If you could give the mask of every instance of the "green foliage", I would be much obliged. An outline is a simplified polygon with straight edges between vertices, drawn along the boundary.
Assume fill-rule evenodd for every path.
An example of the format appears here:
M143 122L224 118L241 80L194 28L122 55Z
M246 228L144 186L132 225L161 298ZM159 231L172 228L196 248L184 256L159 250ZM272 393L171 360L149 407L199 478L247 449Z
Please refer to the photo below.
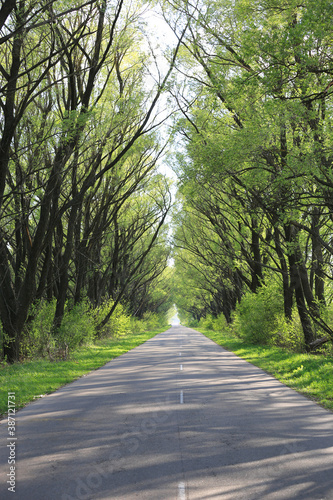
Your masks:
M89 344L94 339L95 333L95 327L91 311L91 307L88 301L82 301L66 312L59 330L56 335L57 343L63 348L72 350L83 344Z
M90 306L81 304L85 296L95 306L108 296L124 305L117 308L102 334L116 337L130 332L129 314L142 316L145 311L159 311L168 302L159 278L166 266L170 248L166 229L162 229L171 201L169 181L157 169L157 161L164 148L157 128L164 121L157 108L158 98L165 89L169 73L163 80L147 79L151 59L140 21L142 10L137 3L120 2L107 6L107 14L98 2L59 1L50 3L48 8L31 7L32 2L23 3L18 11L10 8L1 28L0 76L3 104L0 111L0 136L2 147L0 162L2 181L0 185L0 251L4 252L1 259L0 282L5 283L0 317L9 342L2 342L2 356L14 363L20 356L56 356L56 349L72 349L95 336ZM57 298L56 312L53 320L54 305L41 305L41 310L31 311L31 305L41 298L49 300ZM20 17L26 22L24 30L16 27ZM79 305L65 310L66 300ZM52 324L57 326L59 332L52 332Z
M216 331L221 331L225 328L227 327L227 323L224 314L220 313L222 314L219 315L215 318L213 318L213 330Z
M117 338L123 335L127 335L131 330L131 318L125 312L124 307L120 304L118 304L115 309L112 315L108 321L103 327L98 330L98 337L101 338L110 337ZM95 308L92 312L95 328L97 328L107 315L111 309L114 303L113 299L105 299L101 305Z
M266 286L261 288L256 294L250 292L246 293L241 302L237 305L234 317L234 327L240 337L246 341L258 344L273 344L275 328L274 327L276 319L283 313L281 295L276 293L276 290Z
M151 330L153 329L160 328L167 324L167 317L166 313L162 314L159 314L151 312L147 312L144 314L143 321L144 325L147 330Z
M275 331L273 335L273 340L274 344L278 346L285 347L296 352L302 352L304 349L304 337L300 320L298 313L294 306L292 313L292 318L289 320L282 314L276 317L275 324Z
M131 331L134 333L139 333L161 328L166 328L168 324L168 314L164 312L160 313L154 313L149 311L144 314L143 319L139 319L135 317L130 317Z
M216 317L210 314L207 314L206 317L200 319L197 326L205 330L217 331L221 331L227 327L227 323L224 315L222 313Z
M198 320L194 318L190 315L188 315L189 319L181 322L183 323L187 326L191 328L196 328L199 324L199 320Z
M304 338L301 324L296 308L293 311L291 320L287 319L283 313L283 306L280 292L277 286L262 286L257 294L248 292L237 307L233 315L234 320L232 325L228 325L223 314L221 314L217 317L208 314L199 321L192 321L192 327L197 327L206 331L223 332L228 326L233 333L244 341L254 344L278 346L283 347L296 352L304 352ZM187 326L190 326L191 321L187 321Z
M30 314L31 320L26 326L21 348L21 356L24 358L35 358L52 357L56 349L56 340L52 333L52 326L56 305L56 301L54 298L51 302L44 301L40 301L31 307Z
M92 345L97 337L117 339L133 334L137 334L162 328L167 326L167 312L155 313L147 311L142 320L129 315L123 305L118 304L106 325L99 332L97 327L108 313L114 303L111 299L105 301L94 310L88 300L84 300L71 308L67 305L64 317L61 326L57 331L53 331L53 322L56 305L55 299L50 302L41 301L32 307L30 313L30 322L26 327L22 341L20 358L23 362L29 359L47 359L54 361L70 358L75 350L81 345Z
M316 305L327 302L332 282L330 270L332 263L331 236L332 232L331 203L333 188L331 151L332 147L332 97L330 72L332 47L331 28L329 22L332 2L261 1L203 0L201 7L190 12L183 8L181 2L174 2L169 9L190 26L179 62L183 74L187 75L183 102L191 104L175 125L175 134L183 143L175 159L175 168L179 176L182 202L176 221L176 268L183 278L192 275L177 291L176 305L183 310L212 329L211 318L223 311L228 322L238 302L236 325L243 338L259 343L282 345L301 350L304 341L309 349L314 338L322 334L333 334L326 312ZM267 280L283 280L283 287L275 293L260 287ZM301 334L300 320L292 306L297 302L304 332ZM322 327L322 333L313 318L314 310ZM286 321L284 313L292 319Z
M214 325L214 319L212 315L211 314L207 314L206 317L200 319L198 326L206 330L215 330Z
M183 310L179 310L178 313L178 315L180 319L181 324L190 328L194 328L198 326L199 325L199 321L193 317L190 313Z
M68 353L80 345L91 342L95 335L95 327L91 311L91 307L88 301L83 301L72 308L67 307L61 327L57 332L53 332L53 322L56 305L56 301L54 298L51 302L41 301L31 308L31 321L26 325L24 337L22 342L21 353L22 359L28 358L32 359L41 358L48 358L51 360L55 360L67 357Z
M110 335L115 338L125 335L129 334L131 331L131 324L130 317L125 312L124 307L120 304L118 304L115 310L106 326L109 328Z
M287 347L296 350L302 350L304 347L304 339L302 334L302 330L299 318L295 309L291 320L286 319L284 315L282 294L278 284L270 280L269 285L265 285L260 288L256 294L249 292L245 295L237 306L234 315L233 329L244 341L256 344L269 345L278 345Z
M134 334L139 334L144 332L147 331L146 325L144 321L139 319L135 317L131 317L130 319L131 327L131 332L136 333Z

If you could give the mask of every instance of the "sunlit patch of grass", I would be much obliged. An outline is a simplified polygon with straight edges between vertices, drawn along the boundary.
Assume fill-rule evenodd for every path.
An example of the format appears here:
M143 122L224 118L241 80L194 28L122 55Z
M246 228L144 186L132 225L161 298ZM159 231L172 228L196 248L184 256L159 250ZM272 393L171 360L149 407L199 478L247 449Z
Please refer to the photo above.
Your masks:
M240 339L234 336L228 331L217 332L200 329L197 329L221 346L272 375L286 385L314 400L327 409L333 410L333 357L315 354L297 353L276 347L262 346L245 343Z
M167 327L158 330L122 336L116 339L108 338L100 340L91 345L80 347L71 354L69 359L52 362L44 359L17 363L10 365L2 364L0 370L0 415L7 414L8 392L14 392L16 399L15 401L17 409L21 408L28 403L41 396L53 392L60 387L75 380L88 373L104 365L109 361L125 353L165 330Z

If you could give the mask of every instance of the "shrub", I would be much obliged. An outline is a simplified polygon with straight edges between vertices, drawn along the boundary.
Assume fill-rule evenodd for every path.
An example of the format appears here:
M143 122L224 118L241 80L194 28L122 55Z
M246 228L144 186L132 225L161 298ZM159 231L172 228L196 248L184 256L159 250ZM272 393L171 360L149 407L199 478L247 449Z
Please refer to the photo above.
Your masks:
M184 322L185 325L191 328L195 328L199 326L199 321L191 316L191 317Z
M147 331L146 324L144 321L139 319L135 317L131 317L130 320L130 324L131 332L137 334L143 333L143 332Z
M157 329L166 325L167 324L166 315L164 314L159 314L149 311L144 314L143 319L144 320L142 320L145 326L145 331L153 330Z
M66 358L69 350L75 349L79 345L91 342L95 335L95 329L93 319L91 314L89 302L83 301L75 306L71 309L67 308L60 329L56 333L52 331L54 317L56 306L56 298L50 302L46 301L41 301L32 307L30 313L31 320L27 324L21 346L21 357L26 358L44 358L48 357L53 360Z
M256 294L249 292L243 296L241 302L237 305L234 320L234 327L239 335L246 341L256 344L274 344L278 328L279 318L284 317L283 306L283 297L276 283L272 282L268 285L262 286Z
M214 319L212 315L211 314L207 314L206 316L200 319L198 326L206 330L214 330Z
M30 315L30 320L27 325L21 344L21 358L48 358L52 361L67 358L69 352L81 345L91 343L97 337L111 337L116 338L133 332L138 333L159 328L166 325L166 315L148 312L142 321L128 315L122 305L118 304L106 325L97 332L97 327L107 315L114 303L111 299L105 300L99 307L92 309L90 302L85 299L70 309L68 302L60 328L57 332L53 332L53 323L56 306L56 298L50 302L42 300L31 308ZM1 336L0 328L0 342L4 341Z
M67 349L74 349L80 345L92 342L96 334L95 326L90 304L88 301L82 301L66 312L56 337L57 343L60 349Z
M127 315L122 305L118 304L108 323L112 336L116 338L131 333L131 323L130 316Z
M282 314L276 318L275 325L275 331L272 336L274 343L278 346L285 347L294 351L300 352L304 350L304 337L302 327L297 309L294 307L291 320L289 320Z
M56 301L55 299L50 302L43 300L32 306L30 312L30 321L28 321L24 332L21 344L21 357L26 358L47 357L55 348L56 342L52 335L52 326L56 305Z
M217 331L221 331L227 327L227 323L224 315L222 312L219 316L215 317L210 314L206 315L206 317L205 318L201 318L199 323L200 324L196 325L206 330Z
M213 328L211 328L215 331L221 331L228 327L228 324L225 317L223 313L221 313L221 314L214 318L213 319Z
M131 324L131 319L125 312L124 307L120 304L118 304L115 309L112 315L108 321L103 327L98 330L98 338L108 337L112 337L116 338L122 335L128 334L132 331ZM95 327L97 328L107 315L111 309L114 303L112 299L106 299L101 305L94 309L92 313L94 321Z

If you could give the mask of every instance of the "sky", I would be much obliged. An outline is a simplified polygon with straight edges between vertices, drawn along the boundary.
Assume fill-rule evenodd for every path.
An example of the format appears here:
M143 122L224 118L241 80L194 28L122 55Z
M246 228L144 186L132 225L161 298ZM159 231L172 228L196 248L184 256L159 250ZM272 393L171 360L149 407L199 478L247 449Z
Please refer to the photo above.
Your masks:
M177 39L171 29L163 18L160 7L157 5L156 7L145 11L143 18L147 25L146 31L149 37L150 43L155 55L158 68L162 75L164 76L168 70L169 66L163 54L166 49L170 47L174 47L177 43ZM165 158L161 158L158 164L158 171L170 178L176 183L177 179L177 175L167 163ZM167 122L160 132L164 140L167 140L168 136L168 128L170 125L170 121ZM160 103L160 107L168 108L166 100L168 98L162 96ZM176 187L172 191L173 196L175 196Z

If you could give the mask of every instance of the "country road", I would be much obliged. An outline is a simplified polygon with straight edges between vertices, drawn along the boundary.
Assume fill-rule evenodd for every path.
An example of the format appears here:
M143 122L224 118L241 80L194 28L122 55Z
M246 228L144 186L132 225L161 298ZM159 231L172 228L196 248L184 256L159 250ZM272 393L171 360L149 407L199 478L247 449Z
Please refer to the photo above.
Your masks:
M6 419L0 426L1 499L30 500L207 500L333 500L333 414L286 387L259 369L224 350L195 330L174 325L168 330L109 363L100 369L29 405L16 414L17 440L12 442L8 439ZM15 450L16 463L15 478L15 493L8 491L9 455L12 446Z

